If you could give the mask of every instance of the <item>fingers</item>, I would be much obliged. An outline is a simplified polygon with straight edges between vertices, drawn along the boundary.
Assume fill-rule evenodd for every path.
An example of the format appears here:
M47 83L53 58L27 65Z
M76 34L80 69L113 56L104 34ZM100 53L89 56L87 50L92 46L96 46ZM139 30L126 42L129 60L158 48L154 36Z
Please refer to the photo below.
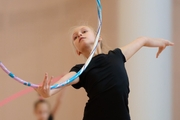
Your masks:
M173 46L175 44L173 42L163 39L161 39L162 43L161 41L161 47L159 47L159 49L156 55L156 58L158 58L161 52L168 46Z
M44 80L42 86L46 86L48 79L48 74L46 72L45 75Z
M160 54L166 47L166 46L162 47L159 47L159 49L156 55L156 58L158 58Z
M49 91L51 82L53 77L51 77L51 78L48 82L48 75L49 74L45 73L45 77L43 82L42 87L44 90L45 91Z
M163 39L162 39L164 42L166 46L173 46L175 44L173 42Z
M47 91L50 91L51 81L52 83L53 76L50 77L52 78L48 81L47 86Z
M168 41L168 46L173 46L175 44L172 42Z
M45 75L42 85L39 85L38 88L34 88L35 91L39 93L37 94L39 94L43 97L46 98L50 96L50 87L53 77L50 78L52 79L48 80L48 75L46 72Z
M49 87L50 86L52 81L54 77L52 75L51 78L48 83Z

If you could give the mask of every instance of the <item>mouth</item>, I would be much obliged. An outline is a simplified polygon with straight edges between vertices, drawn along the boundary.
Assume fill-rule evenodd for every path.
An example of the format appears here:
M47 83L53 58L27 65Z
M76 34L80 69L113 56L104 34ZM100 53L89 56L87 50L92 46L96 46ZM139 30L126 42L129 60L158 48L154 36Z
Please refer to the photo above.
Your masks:
M86 38L87 37L80 37L79 42L82 42L80 41Z

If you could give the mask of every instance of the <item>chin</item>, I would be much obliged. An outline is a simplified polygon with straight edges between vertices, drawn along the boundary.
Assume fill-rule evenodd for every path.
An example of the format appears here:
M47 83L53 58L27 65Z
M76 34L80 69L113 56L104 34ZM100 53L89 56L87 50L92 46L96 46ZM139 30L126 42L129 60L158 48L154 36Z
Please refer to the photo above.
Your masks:
M80 50L82 51L86 51L92 48L91 47L91 46L87 44L84 44L82 45Z

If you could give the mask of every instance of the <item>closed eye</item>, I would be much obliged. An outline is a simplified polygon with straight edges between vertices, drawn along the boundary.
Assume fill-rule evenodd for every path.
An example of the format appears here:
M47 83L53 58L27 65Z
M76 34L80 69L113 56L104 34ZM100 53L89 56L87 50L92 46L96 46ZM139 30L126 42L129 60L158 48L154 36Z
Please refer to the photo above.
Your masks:
M72 39L75 40L77 39L77 36L76 36Z
M89 31L85 30L81 33L85 33Z

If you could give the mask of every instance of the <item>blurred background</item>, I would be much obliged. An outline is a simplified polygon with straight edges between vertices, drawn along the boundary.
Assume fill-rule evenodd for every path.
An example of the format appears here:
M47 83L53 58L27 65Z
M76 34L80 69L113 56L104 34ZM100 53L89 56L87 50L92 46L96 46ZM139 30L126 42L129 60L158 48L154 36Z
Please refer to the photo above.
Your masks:
M180 42L178 38L180 38L180 0L101 0L103 8L103 20L102 37L106 44L112 49L123 46L127 44L138 37L143 36L168 39L176 44L173 48L167 47L157 60L155 57L157 50L156 48L143 48L131 59L125 64L128 72L130 84L129 106L132 120L180 120L180 97L179 90L180 66L178 62L180 61ZM73 26L84 24L88 24L97 29L97 13L95 0L37 0L0 0L0 60L14 73L21 78L30 82L38 84L43 80L45 71L50 75L58 76L69 71L71 67L78 63L83 63L85 59L76 55L70 39L70 35ZM7 98L20 91L27 90L27 87L20 84L10 78L0 69L0 120L35 120L33 109L33 104L39 98L35 90L6 103L1 103ZM54 120L82 120L84 107L88 99L84 89L76 90L69 86L65 94L60 108ZM47 99L53 107L55 103L57 94Z

